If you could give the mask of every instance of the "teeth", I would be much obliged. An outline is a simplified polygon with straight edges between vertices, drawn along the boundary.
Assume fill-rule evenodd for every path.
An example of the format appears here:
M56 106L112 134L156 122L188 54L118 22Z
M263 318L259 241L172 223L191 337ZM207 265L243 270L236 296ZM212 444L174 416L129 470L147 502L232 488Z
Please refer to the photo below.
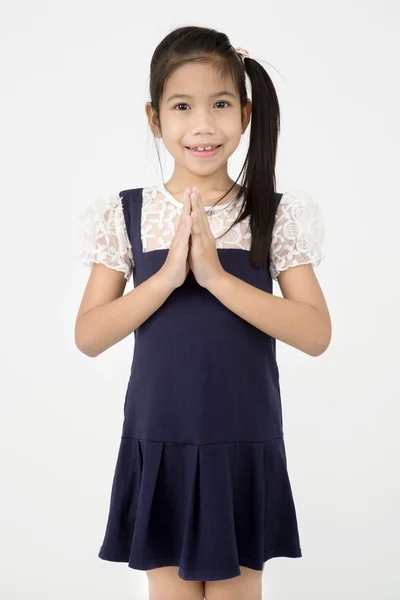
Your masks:
M211 146L209 146L204 148L202 147L201 147L194 148L200 151L206 150L207 151L212 149L213 147Z

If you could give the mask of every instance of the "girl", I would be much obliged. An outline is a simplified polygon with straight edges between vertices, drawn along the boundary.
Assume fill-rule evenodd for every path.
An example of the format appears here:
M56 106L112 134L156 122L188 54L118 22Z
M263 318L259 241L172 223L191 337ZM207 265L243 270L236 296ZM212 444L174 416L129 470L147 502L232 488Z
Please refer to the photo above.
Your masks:
M99 557L106 560L127 562L130 567L146 571L152 600L187 600L260 599L264 562L274 557L302 557L295 508L286 463L278 369L275 354L276 338L314 357L327 350L331 337L330 315L313 269L322 259L323 226L319 206L306 191L275 193L275 166L280 114L276 91L266 71L241 48L233 48L224 33L201 27L182 27L171 32L157 47L151 61L150 98L145 107L150 129L162 141L174 159L173 175L166 184L128 189L94 203L86 214L83 262L92 269L76 319L75 339L78 349L94 358L134 331L135 341L131 371L126 391L121 441L111 493L108 521ZM228 177L227 163L253 117L242 185ZM273 278L279 282L283 297L273 296ZM251 81L252 100L246 97L245 73ZM125 285L133 273L134 289L124 295Z

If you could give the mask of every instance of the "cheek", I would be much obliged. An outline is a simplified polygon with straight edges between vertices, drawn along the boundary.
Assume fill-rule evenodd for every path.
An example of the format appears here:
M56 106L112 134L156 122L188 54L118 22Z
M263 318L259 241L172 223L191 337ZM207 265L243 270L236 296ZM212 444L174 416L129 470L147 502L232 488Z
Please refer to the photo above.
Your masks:
M241 138L239 137L241 136L234 136L230 137L229 143L227 147L228 151L229 151L229 155L232 155L239 146Z
M168 127L163 127L163 133L162 142L168 152L172 156L176 158L181 157L182 153L184 150L183 143L185 132L182 132L178 127L172 127L170 123Z
M182 119L169 118L168 123L165 123L163 127L163 136L168 139L179 142L181 137L186 134L187 130L187 126L184 124Z
M232 115L220 120L219 125L220 130L225 134L227 138L236 139L241 137L242 131L242 126L240 118L236 115Z
M223 128L224 135L229 142L228 143L230 148L236 148L239 144L241 140L242 133L242 129L240 123L238 124L236 120L235 122L227 123L225 128Z

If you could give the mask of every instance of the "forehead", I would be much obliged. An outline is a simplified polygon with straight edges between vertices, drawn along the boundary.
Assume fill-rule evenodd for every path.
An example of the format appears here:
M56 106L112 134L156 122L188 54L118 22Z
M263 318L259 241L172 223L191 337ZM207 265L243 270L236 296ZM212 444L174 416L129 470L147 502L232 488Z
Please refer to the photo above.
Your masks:
M188 97L202 99L207 99L213 95L224 90L236 96L236 92L232 80L229 76L225 77L215 69L216 68L208 63L199 63L194 62L187 63L178 68L167 80L164 92L164 101L168 101L171 95L176 94L184 95Z

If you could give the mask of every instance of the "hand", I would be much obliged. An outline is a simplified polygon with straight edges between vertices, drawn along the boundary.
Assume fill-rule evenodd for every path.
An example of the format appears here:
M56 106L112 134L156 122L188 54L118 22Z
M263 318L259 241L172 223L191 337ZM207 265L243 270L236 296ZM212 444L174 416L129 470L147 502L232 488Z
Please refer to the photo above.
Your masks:
M190 201L189 194L191 190L188 188L185 192L183 209L178 222L175 234L172 240L167 257L159 272L164 277L168 280L168 282L174 289L182 285L186 278L190 268L188 258L188 253L191 234Z
M211 282L225 273L225 271L220 262L216 246L215 239L209 225L208 219L199 190L195 187L190 195L191 205L191 210L190 214L192 219L191 232L191 242L189 248L189 264L192 271L198 284L207 289Z

